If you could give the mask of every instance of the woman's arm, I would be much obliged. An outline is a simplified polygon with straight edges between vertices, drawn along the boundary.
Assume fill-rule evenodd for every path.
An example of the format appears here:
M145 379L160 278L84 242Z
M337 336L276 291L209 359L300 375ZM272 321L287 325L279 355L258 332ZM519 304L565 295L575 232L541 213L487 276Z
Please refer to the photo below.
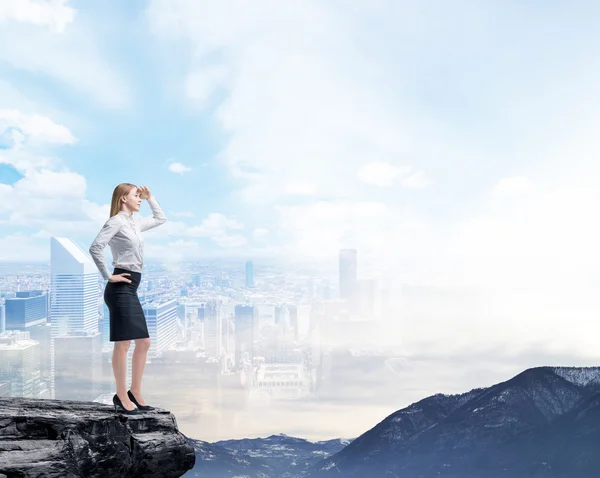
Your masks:
M108 219L94 240L89 249L90 254L100 272L105 280L108 280L111 276L105 264L103 250L110 240L120 229L123 223L121 219L117 214Z
M164 212L154 197L152 195L146 199L152 211L153 217L142 217L138 219L141 232L151 229L160 225L166 222L167 218Z

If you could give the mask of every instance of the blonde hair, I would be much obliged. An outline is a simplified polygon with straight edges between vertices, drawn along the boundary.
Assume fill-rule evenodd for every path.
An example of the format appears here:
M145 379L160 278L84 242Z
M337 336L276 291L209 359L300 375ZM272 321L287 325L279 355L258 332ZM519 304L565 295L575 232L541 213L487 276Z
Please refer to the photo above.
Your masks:
M133 184L129 183L120 183L114 190L112 196L111 204L110 217L111 217L119 213L121 205L120 202L122 197L127 196L133 188L137 188L137 186Z

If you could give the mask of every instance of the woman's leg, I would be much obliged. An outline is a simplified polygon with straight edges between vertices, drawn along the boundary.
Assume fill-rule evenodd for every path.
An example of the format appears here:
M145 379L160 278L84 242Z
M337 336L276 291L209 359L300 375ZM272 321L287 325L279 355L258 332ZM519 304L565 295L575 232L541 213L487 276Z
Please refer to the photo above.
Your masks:
M130 389L136 400L142 405L146 405L146 404L142 397L141 390L141 383L147 357L147 353L150 347L150 338L145 338L143 339L135 339L135 347L132 360L132 384Z
M112 358L112 365L116 383L116 393L127 410L135 408L135 406L128 397L126 386L127 362L127 355L130 345L130 340L125 340L123 341L115 341Z

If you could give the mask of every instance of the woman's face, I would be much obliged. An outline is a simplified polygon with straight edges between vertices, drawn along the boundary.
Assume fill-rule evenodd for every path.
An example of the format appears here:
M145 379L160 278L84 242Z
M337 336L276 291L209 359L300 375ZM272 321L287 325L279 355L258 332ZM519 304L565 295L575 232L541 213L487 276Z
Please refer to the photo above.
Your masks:
M127 196L124 195L123 204L126 204L131 211L139 211L142 201L139 196L139 192L137 188L132 188Z

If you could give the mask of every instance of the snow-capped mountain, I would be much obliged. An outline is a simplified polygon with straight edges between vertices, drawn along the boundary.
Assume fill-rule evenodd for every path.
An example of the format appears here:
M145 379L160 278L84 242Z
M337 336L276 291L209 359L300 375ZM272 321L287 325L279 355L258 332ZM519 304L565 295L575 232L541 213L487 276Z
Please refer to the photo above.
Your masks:
M312 465L338 452L352 440L338 439L325 441L311 442L304 439L292 437L282 434L261 438L221 441L213 443L209 443L198 440L188 439L196 451L196 466L185 476L197 476L205 478L217 478L237 476L251 478L265 478L270 477L287 478L295 477Z
M356 478L400 477L409 478L600 478L600 367L538 367L529 369L502 383L456 395L436 394L395 412L355 440L333 440L315 443L284 435L275 435L265 438L223 441L211 443L188 439L196 451L196 466L185 475L207 478L245 477L250 478L321 478L330 476Z
M314 466L307 475L311 477L335 476L360 477L397 476L410 477L454 477L459 478L540 476L549 477L600 477L600 455L597 451L600 441L600 367L576 368L558 367L539 367L526 370L512 379L484 389L476 389L461 395L436 395L420 401L391 415L335 455ZM577 453L565 443L578 443L581 453Z

